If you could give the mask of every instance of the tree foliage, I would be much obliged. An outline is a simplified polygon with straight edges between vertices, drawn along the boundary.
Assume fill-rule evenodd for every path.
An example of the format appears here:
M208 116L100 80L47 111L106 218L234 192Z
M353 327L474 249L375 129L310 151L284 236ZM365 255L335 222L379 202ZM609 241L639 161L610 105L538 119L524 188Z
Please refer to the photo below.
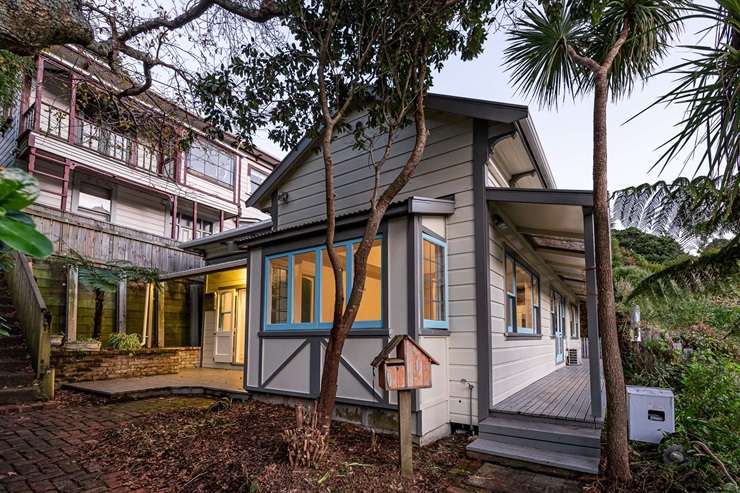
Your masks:
M0 246L22 252L34 257L43 258L47 257L53 252L53 245L45 236L36 229L32 219L21 211L36 200L39 194L37 181L25 172L17 169L5 169L0 172Z
M709 176L716 188L722 195L718 205L724 201L736 206L740 189L740 183L737 179L740 167L740 4L737 0L716 0L715 3L696 2L686 3L685 19L698 19L710 22L712 26L703 32L702 44L682 47L693 51L693 57L667 69L659 74L672 74L676 76L675 85L643 112L661 105L679 105L685 107L684 117L677 125L677 133L660 147L664 150L655 165L663 169L685 151L689 151L685 162L693 161L696 171Z
M679 244L672 237L663 235L655 235L641 231L639 228L631 227L626 229L613 231L613 235L618 241L620 246L633 252L640 255L650 262L655 263L666 263L674 261L684 253Z
M679 18L681 2L676 1L654 0L614 0L603 2L595 2L580 0L543 1L541 7L526 3L522 14L510 32L505 53L505 63L513 84L518 91L538 101L543 106L556 106L561 101L583 95L593 89L595 82L594 71L578 57L583 57L597 61L605 59L623 27L623 20L629 20L629 31L607 74L610 95L617 100L629 95L637 82L650 76L657 68L680 29Z
M731 200L726 200L728 185L731 189L739 178L735 174L729 183L720 177L701 176L693 179L679 178L671 183L644 184L614 192L613 217L624 225L636 227L661 234L669 234L684 244L698 249L713 238L726 238L727 242L719 249L704 249L700 257L689 257L647 277L636 285L629 299L641 298L649 301L679 296L686 292L702 294L707 293L728 293L737 296L740 292L740 202L735 194Z
M269 128L269 138L288 150L306 135L318 137L325 123L320 80L325 79L326 100L330 111L341 115L334 130L338 133L353 132L358 148L369 148L373 135L401 128L411 123L417 95L431 85L433 69L439 69L450 56L459 52L463 59L470 59L480 53L493 0L445 2L434 0L400 2L393 0L371 1L367 0L337 1L314 0L288 2L285 7L287 15L279 19L281 27L291 34L285 42L265 51L256 39L249 40L227 66L199 78L196 91L203 112L215 127L237 134L248 142L259 128ZM367 119L350 125L347 116L358 111L367 112ZM414 73L420 67L428 67L420 86L414 86Z

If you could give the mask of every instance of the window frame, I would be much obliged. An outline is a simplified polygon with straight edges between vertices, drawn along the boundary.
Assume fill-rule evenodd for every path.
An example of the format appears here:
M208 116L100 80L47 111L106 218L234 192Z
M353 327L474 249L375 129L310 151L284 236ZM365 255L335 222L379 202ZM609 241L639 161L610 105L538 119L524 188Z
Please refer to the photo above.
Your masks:
M327 249L324 243L319 245L266 255L263 260L262 323L262 330L266 332L304 330L308 331L327 330L331 329L333 322L321 322L321 288L323 251ZM295 281L294 276L295 256L307 252L313 252L315 256L316 270L314 297L314 307L315 321L307 323L292 322L294 297L293 293ZM288 288L287 323L272 323L268 320L270 315L268 300L271 295L269 278L270 274L270 260L288 257L288 273L287 280ZM387 292L386 271L386 244L383 234L378 234L375 239L380 241L381 255L381 315L379 320L357 321L352 324L352 329L382 329L386 327L387 312L386 307ZM345 258L345 268L347 273L345 287L345 300L349 298L353 273L354 251L353 246L361 242L362 238L354 238L336 242L335 248L344 248L346 253Z
M210 141L203 139L196 139L187 150L186 159L187 172L206 180L228 189L234 190L237 172L237 162L238 156L222 147ZM212 176L206 172L206 164L210 164L214 166L218 169L224 169L219 165L209 160L203 160L203 171L193 168L192 163L192 150L196 145L202 148L210 147L209 151L212 150L230 158L232 164L231 173L231 182L226 182L216 177Z
M420 284L421 290L421 308L422 326L424 329L449 330L449 292L448 259L448 246L446 240L430 233L425 230L422 233L422 242L420 260L422 264L420 271L421 275L421 280ZM425 303L424 296L425 292L424 285L424 251L423 242L428 241L433 244L442 248L443 252L442 254L444 265L444 288L443 292L444 300L444 320L425 319L424 315L424 307Z
M542 303L540 275L525 262L513 251L506 249L504 256L504 297L505 301L504 312L505 329L506 335L538 336L542 336L541 325L541 309ZM529 274L532 284L533 292L535 279L537 287L536 291L537 301L532 300L532 314L534 327L517 327L516 322L516 292L508 290L516 286L516 274L517 266ZM513 269L512 274L512 286L506 286L506 279L507 275L506 270L509 262L512 262ZM521 330L526 328L526 332Z
M571 310L571 314L570 339L580 339L580 307L575 303L570 303Z
M252 195L267 178L269 175L269 173L265 173L258 169L251 167L249 169L249 194ZM259 174L262 178L260 182L256 184L252 179L255 173Z
M97 220L102 220L106 222L112 222L113 218L114 200L114 189L87 182L81 180L77 187L77 194L75 208L75 212L90 218ZM80 204L82 194L89 196L103 199L108 201L110 210L106 213L85 207ZM90 191L104 192L108 197L103 197L94 193L90 193Z

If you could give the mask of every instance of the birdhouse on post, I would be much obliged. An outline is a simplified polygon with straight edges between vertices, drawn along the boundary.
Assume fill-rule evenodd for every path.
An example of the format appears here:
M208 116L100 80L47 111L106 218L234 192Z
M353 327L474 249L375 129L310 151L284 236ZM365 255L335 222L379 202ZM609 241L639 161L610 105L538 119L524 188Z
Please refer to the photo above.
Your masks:
M411 396L413 390L432 387L431 366L440 364L411 338L405 335L399 335L393 337L371 363L372 367L379 369L379 386L387 391L398 390L399 416L399 429L401 468L402 475L408 477L413 474L411 433Z

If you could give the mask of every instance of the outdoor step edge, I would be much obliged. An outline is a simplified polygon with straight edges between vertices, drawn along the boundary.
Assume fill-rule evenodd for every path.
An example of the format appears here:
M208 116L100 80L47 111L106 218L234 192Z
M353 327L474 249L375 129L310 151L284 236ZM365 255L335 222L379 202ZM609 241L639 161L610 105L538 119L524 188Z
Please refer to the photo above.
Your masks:
M576 455L508 444L502 444L479 438L466 447L466 451L484 456L500 457L510 459L590 474L598 474L599 458Z
M600 457L601 453L601 449L598 445L595 447L569 443L560 441L554 441L542 439L487 433L482 433L478 436L482 439L492 441L498 443L508 444L565 453L587 457Z
M601 430L588 427L581 427L569 425L562 425L514 420L502 420L489 418L479 424L480 434L486 433L549 441L560 441L575 445L581 445L599 448L601 439Z

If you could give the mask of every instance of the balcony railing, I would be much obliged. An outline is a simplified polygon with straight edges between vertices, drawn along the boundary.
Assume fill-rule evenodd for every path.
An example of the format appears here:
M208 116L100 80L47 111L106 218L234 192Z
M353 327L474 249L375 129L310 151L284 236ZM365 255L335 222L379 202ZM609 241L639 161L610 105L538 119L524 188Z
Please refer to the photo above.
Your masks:
M174 159L164 159L160 162L162 154L153 147L139 142L132 138L99 125L80 117L75 118L72 127L70 127L70 116L67 111L42 102L40 114L39 131L45 134L58 138L63 139L111 158L125 163L129 166L162 176L167 179L174 180ZM32 130L35 126L35 103L26 112L23 117L26 130Z

